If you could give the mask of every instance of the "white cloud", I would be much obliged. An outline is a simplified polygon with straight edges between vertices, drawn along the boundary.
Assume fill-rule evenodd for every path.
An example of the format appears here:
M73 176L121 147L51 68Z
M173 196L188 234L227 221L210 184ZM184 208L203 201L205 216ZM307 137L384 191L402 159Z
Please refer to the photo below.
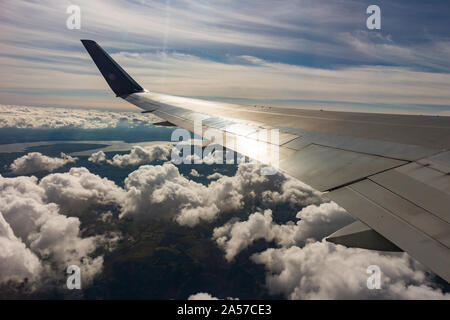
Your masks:
M281 225L277 227L277 241L281 246L296 245L302 245L308 240L320 240L337 230L355 221L355 219L350 215L344 209L333 202L319 204L317 205L310 205L302 209L296 216L299 220L295 224Z
M88 159L88 161L95 163L101 163L106 161L106 156L104 152L102 151L97 151L99 152L92 153Z
M273 190L269 189L262 191L262 201L267 205L281 203L290 203L291 205L295 205L306 206L312 204L318 204L322 202L321 196L320 192L319 192L308 185L298 180L288 177L286 179L282 184L280 190Z
M221 174L217 172L215 173L214 173L210 175L207 176L207 179L212 180L218 179L224 176L224 175Z
M62 152L60 158L46 156L38 152L32 152L14 160L10 167L11 172L15 174L26 174L43 171L53 171L69 163L74 163L78 158L67 155Z
M39 183L39 187L41 187L45 195L47 201L58 204L63 211L72 215L76 215L84 211L90 206L94 204L120 204L124 200L125 192L112 181L89 172L89 170L83 167L73 167L68 172L51 174L43 178Z
M207 293L199 292L201 293L194 294L189 296L188 299L189 300L220 300L217 298L212 296L211 294Z
M145 147L137 146L133 146L130 153L122 155L116 154L111 160L107 160L108 163L112 165L121 167L133 165L148 164L156 160L168 160L171 154L172 146L170 145L154 145Z
M253 242L259 239L264 239L268 242L274 241L281 246L288 246L304 244L308 239L313 240L320 240L340 228L350 223L355 220L343 209L333 202L329 203L323 203L319 205L310 205L302 209L297 215L298 220L297 223L290 222L282 225L274 223L271 210L266 210L262 213L258 212L251 214L247 221L236 221L232 220L223 226L214 229L213 238L217 243L219 247L225 251L225 257L228 261L232 261L235 257L239 253L250 246Z
M193 169L190 171L190 175L194 177L200 177L200 175L197 170Z
M111 221L113 217L113 213L110 211L108 211L102 214L101 215L99 219L100 220L104 222L109 222Z
M216 219L219 214L220 214L220 210L218 209L216 204L212 204L209 206L200 206L193 208L182 208L180 212L176 217L175 221L181 225L186 226L193 227L199 224L202 220L205 221L210 222Z
M201 210L204 215L204 220L212 219L218 212L218 208L214 205L213 200L209 198L208 188L199 183L187 179L179 173L178 168L169 162L161 166L153 166L145 165L130 174L125 180L125 187L127 194L122 210L121 217L131 216L137 219L160 218L164 217L168 218L172 218L176 215L183 216L183 213L192 216L194 210ZM184 224L193 225L199 222L200 216L196 215L190 221L186 220L180 221Z
M267 271L266 280L266 285L272 294L281 294L290 299L408 299L450 299L450 294L443 294L441 290L435 287L427 277L424 269L405 254L384 254L374 251L344 247L323 241L307 243L303 248L296 246L276 249L272 247L261 253L254 254L251 259L256 263L264 265ZM366 272L369 265L378 265L381 270L381 289L375 289L371 290L367 288L367 280L370 275Z
M189 296L188 299L189 300L222 300L220 299L215 297L208 293L204 292L200 292ZM240 300L237 298L227 297L225 300Z
M43 269L43 267L39 259L20 239L15 236L11 227L5 220L0 211L0 284L8 283L9 281L20 282L27 278L32 284L36 281Z
M41 280L34 285L41 285L46 279L63 277L65 268L71 264L78 265L82 270L81 275L85 284L89 283L95 275L99 273L103 264L103 256L92 257L91 255L100 243L109 242L104 236L81 237L80 232L80 222L78 218L65 216L61 213L58 205L47 200L47 190L39 184L37 178L22 176L11 178L0 177L0 211L2 215L0 221L2 232L1 241L6 250L1 254L12 259L0 260L0 269L6 269L8 273L0 274L0 281L6 281L13 278L18 281L28 278L32 280ZM13 263L19 264L23 263L22 267L12 268ZM16 252L11 252L10 248L15 248Z
M268 176L260 175L260 165L246 163L240 164L235 176L230 177L224 176L206 186L188 179L180 174L177 168L169 162L161 166L142 166L130 174L125 180L125 189L127 193L120 217L132 217L136 219L144 219L166 217L175 219L180 225L195 226L201 221L213 221L220 213L243 208L244 200L260 198L262 201L261 195L266 191L265 195L271 192L279 196L270 198L270 204L288 201L293 204L320 203L320 194L304 184L290 184L291 178L287 177L280 173L276 175ZM294 193L290 188L302 188ZM282 187L289 183L289 187ZM292 194L288 197L284 194Z
M248 220L244 222L234 222L228 223L221 227L214 229L213 238L221 248L223 248L226 253L225 258L229 261L233 260L236 255L251 244L258 239L264 239L269 242L274 240L275 234L273 230L272 211L267 209L263 214L259 213L255 213L250 215Z

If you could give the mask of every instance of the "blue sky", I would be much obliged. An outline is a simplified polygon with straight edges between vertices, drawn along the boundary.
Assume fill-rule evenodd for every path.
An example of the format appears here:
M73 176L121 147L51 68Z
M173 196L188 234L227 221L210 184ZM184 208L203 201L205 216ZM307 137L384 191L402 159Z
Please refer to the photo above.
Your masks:
M448 1L320 1L314 0L292 1L206 1L202 0L164 1L67 1L45 0L41 1L3 1L0 5L0 66L2 73L0 84L0 103L9 104L84 106L111 108L134 108L114 97L81 45L79 38L95 39L142 85L149 90L181 95L260 104L348 110L450 114L450 25ZM366 7L375 3L381 7L381 30L367 30L366 25ZM81 30L66 29L67 8L71 3L81 7Z

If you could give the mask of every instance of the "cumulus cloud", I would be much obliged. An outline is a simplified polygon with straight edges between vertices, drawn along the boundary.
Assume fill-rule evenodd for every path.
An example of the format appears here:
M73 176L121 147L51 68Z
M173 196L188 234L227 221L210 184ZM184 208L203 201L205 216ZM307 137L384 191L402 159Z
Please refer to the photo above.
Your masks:
M244 222L233 219L224 225L214 229L212 238L224 252L227 261L231 261L240 253L259 239L263 239L267 242L273 242L277 246L251 256L253 262L264 265L266 269L266 285L271 294L281 294L290 299L436 299L450 299L450 295L444 293L435 285L424 267L404 253L388 253L345 247L327 242L322 238L355 220L346 211L333 202L305 206L296 216L299 220L295 223L277 224L273 221L273 212L269 210L253 213ZM367 286L368 277L367 268L371 265L377 265L382 271L380 290L370 290Z
M318 205L311 205L304 207L301 211L297 213L296 218L299 219L296 223L291 222L279 225L275 224L271 225L274 233L276 242L281 246L302 245L311 240L320 240L337 230L355 221L355 219L350 215L344 209L333 202L329 202Z
M405 254L384 254L374 251L345 247L326 242L324 241L307 243L304 247L293 246L288 248L271 248L252 256L252 260L256 263L264 265L267 271L266 284L271 294L282 294L290 299L440 299L450 299L450 295L442 293L440 289L436 288L427 277L424 269ZM371 265L378 265L381 271L381 289L368 289L367 282L369 275L366 269Z
M293 192L290 188L282 187L292 179L280 173L276 175L268 176L260 175L261 166L256 164L240 164L234 177L224 176L206 186L188 179L179 173L178 168L169 162L161 166L142 166L130 174L125 180L125 189L127 193L120 217L132 217L136 219L142 219L166 217L173 218L181 225L194 226L202 221L213 221L220 213L240 209L244 206L244 200L255 199L262 200L261 195L265 192L265 199L270 199L270 204L287 200L302 205L320 202L320 194L304 184L290 185L296 188L303 188L298 192ZM287 193L292 194L290 197L283 195ZM279 195L270 197L271 193Z
M111 221L113 217L113 213L110 211L108 211L102 214L101 215L99 219L100 220L104 222L109 222Z
M95 110L68 108L38 107L22 106L4 105L0 105L0 128L10 127L23 128L74 128L93 129L113 127L123 124L127 124L131 126L142 125L147 125L159 120L156 117L134 112L118 112Z
M177 220L180 224L193 226L199 222L200 218L207 221L212 219L218 214L219 210L213 199L209 198L210 194L207 187L201 184L187 179L179 173L178 168L169 162L161 166L153 166L145 165L130 174L125 180L125 187L127 194L122 210L121 217L131 216L137 219L159 218L166 217L171 218L177 215ZM234 206L240 205L239 200L235 201L231 198L230 202L234 202Z
M217 179L221 179L219 178L223 177L223 175L217 172L213 174L207 176L207 179L212 180Z
M220 300L220 299L215 297L208 293L202 292L200 292L189 296L188 299L189 300ZM240 300L237 298L227 297L225 300Z
M41 262L37 256L25 245L20 238L16 237L10 225L5 220L1 212L0 213L0 284L11 282L9 281L20 282L27 278L32 284L41 273L43 269Z
M101 163L106 161L106 156L104 152L102 151L97 151L99 152L92 153L88 159L88 161L95 163Z
M0 270L6 271L0 273L0 284L13 279L17 281L44 279L61 277L68 265L74 264L80 267L84 283L89 283L95 275L99 273L103 264L103 256L92 257L92 253L101 244L109 241L102 236L82 237L80 233L80 220L76 217L70 217L61 213L60 207L55 203L48 200L48 191L38 181L36 177L21 176L13 178L5 178L0 175L0 211L2 215L0 219L0 241L2 249L0 255L6 259L0 259Z
M189 300L220 300L217 298L212 296L211 294L207 293L200 292L189 296L188 299Z
M125 196L125 192L112 181L108 179L92 173L87 169L83 167L73 167L68 172L51 174L46 176L39 182L39 186L44 193L45 197L48 202L56 203L64 212L68 212L72 215L76 215L82 212L92 205L97 204L121 204Z
M63 153L62 152L60 158L46 156L38 152L32 152L14 160L10 167L11 172L15 174L26 174L43 171L53 171L69 163L72 163L78 160L78 158L72 157Z
M262 238L269 242L274 240L275 234L273 228L272 214L271 210L266 210L263 214L257 213L250 215L248 220L244 222L240 222L228 223L221 227L214 229L213 238L217 243L225 252L225 258L229 261L233 260L236 255L255 241Z
M214 229L213 238L216 242L225 252L225 257L228 261L232 261L235 257L239 253L250 246L253 242L259 239L264 239L268 242L274 241L281 246L288 246L304 244L306 240L319 240L340 228L348 224L354 220L345 210L333 202L317 205L310 205L302 209L297 215L298 220L297 223L290 222L286 224L277 224L273 222L272 210L266 210L262 213L258 212L251 214L247 221L238 221L232 220L224 225Z
M194 177L200 177L200 175L197 170L193 169L190 171L190 175Z
M304 206L312 204L318 204L322 202L321 195L320 193L308 185L298 180L289 177L288 176L282 184L280 189L273 190L269 189L261 191L263 203L267 205L281 203L288 203L294 206Z
M133 165L148 164L156 160L167 160L171 154L172 146L170 145L155 145L146 147L136 146L132 147L130 153L122 155L116 154L111 160L107 160L108 163L112 165L121 167Z

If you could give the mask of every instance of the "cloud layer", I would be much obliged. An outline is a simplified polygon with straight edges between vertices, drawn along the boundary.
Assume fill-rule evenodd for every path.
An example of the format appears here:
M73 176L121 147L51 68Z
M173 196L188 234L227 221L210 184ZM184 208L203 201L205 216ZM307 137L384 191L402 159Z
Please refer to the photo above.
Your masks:
M84 282L89 283L103 268L103 255L92 255L98 247L111 248L121 235L110 234L83 237L78 215L97 205L114 205L120 212L120 218L132 218L137 221L163 218L172 219L182 226L193 227L203 222L210 223L223 214L243 209L246 202L258 203L264 210L257 210L241 221L234 218L213 230L212 239L224 253L227 261L231 263L257 240L263 240L276 246L249 256L254 263L263 265L266 271L266 286L271 294L280 294L289 299L363 299L367 298L410 299L450 299L449 294L444 294L435 284L425 268L405 254L389 254L345 247L325 242L322 238L355 220L333 202L324 202L320 194L308 186L280 173L272 176L262 176L260 164L240 164L234 176L218 176L206 186L191 180L181 174L176 166L169 162L161 165L143 165L128 175L122 189L110 180L91 173L87 168L72 168L67 172L49 174L39 181L34 177L0 178L0 285L25 282L30 290L61 278L68 265L75 264L81 267ZM277 208L280 204L303 208L296 214L297 222L277 223ZM381 271L381 290L367 289L367 268L371 265L378 265ZM197 293L188 299L216 299L208 293ZM112 215L110 211L99 215L98 219L108 221ZM102 158L100 153L95 158Z
M155 122L157 118L151 115L134 112L118 112L94 110L65 108L38 107L6 105L0 105L0 128L6 128L10 127L21 128L70 128L97 129L114 127L125 124L130 126L143 125L147 125Z

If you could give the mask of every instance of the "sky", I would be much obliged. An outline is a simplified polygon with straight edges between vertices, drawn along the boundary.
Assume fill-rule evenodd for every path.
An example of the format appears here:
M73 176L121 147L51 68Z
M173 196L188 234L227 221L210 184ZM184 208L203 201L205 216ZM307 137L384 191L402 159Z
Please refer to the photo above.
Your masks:
M95 39L139 83L148 90L178 95L249 104L377 112L450 114L450 33L449 6L447 1L319 1L315 0L287 1L210 1L202 0L128 1L120 0L98 1L15 1L0 2L0 104L90 107L114 109L136 109L132 105L115 98L81 44L80 39ZM381 9L381 30L370 30L366 27L367 7L376 3ZM81 10L81 29L67 29L66 20L70 17L66 12L69 5L78 5Z

